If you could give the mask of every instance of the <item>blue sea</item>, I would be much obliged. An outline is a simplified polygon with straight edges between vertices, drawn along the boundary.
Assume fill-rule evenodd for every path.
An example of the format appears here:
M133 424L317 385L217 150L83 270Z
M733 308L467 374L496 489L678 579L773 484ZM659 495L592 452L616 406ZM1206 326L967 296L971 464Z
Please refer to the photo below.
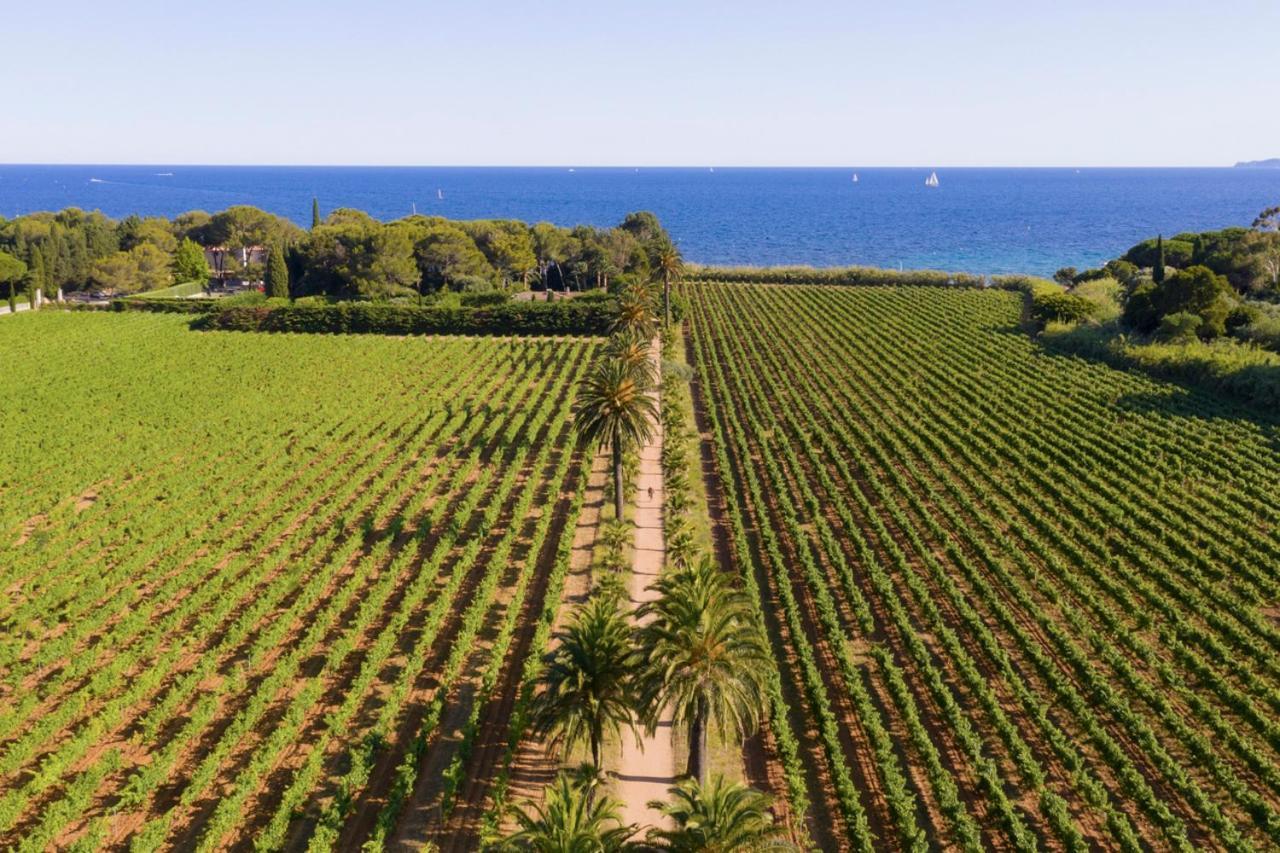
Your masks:
M456 218L502 218L604 226L616 224L630 210L656 212L690 261L720 264L867 265L989 273L1018 272L1049 274L1061 266L1093 267L1147 236L1247 224L1265 207L1280 204L1280 170L1215 168L1154 169L1083 169L962 168L938 169L939 187L925 187L929 168L559 168L68 166L0 165L0 217L75 206L121 217L131 213L171 216L194 208L213 212L235 204L252 204L308 225L313 195L325 211L341 206L359 208L385 220L417 212Z

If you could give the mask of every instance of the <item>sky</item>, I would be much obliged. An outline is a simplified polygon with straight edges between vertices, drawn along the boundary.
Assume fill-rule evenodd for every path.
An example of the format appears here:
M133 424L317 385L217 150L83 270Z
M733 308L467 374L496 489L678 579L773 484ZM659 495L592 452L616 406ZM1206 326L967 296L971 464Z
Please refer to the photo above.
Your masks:
M1275 63L1280 7L1278 0L972 0L966 3L917 0L580 2L576 0L423 2L419 0L162 2L63 0L54 5L5 3L3 61L10 71L0 118L0 163L447 165L986 166L1196 166L1280 156L1279 70Z

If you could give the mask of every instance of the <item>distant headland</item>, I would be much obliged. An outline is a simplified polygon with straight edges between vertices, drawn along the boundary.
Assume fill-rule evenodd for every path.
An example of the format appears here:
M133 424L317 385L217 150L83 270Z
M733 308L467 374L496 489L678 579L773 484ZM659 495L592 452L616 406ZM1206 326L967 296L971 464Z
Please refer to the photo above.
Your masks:
M1280 158L1271 158L1267 159L1250 161L1242 161L1235 163L1235 168L1267 168L1280 169Z

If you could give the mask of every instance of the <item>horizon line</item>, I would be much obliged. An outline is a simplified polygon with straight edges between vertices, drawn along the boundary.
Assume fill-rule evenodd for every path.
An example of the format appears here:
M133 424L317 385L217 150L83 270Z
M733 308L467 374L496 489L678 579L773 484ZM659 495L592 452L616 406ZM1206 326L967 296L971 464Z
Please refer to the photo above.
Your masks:
M753 165L712 163L676 164L602 164L584 165L576 163L528 164L513 164L307 163L266 162L256 163L138 162L3 162L0 167L174 167L197 168L325 168L380 169L663 169L830 169L1073 169L1238 169L1237 163L1259 162L1255 160L1242 160L1235 163L1156 165L1113 164L1103 165L1057 164L1016 165L1004 164L930 164L861 164Z

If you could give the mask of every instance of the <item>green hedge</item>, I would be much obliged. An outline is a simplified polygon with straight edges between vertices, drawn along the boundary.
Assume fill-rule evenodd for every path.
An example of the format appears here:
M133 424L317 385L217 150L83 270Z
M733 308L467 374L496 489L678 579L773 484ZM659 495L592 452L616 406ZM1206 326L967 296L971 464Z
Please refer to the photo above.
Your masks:
M193 299L156 297L144 299L129 297L112 300L110 306L113 311L142 311L158 313L203 314L219 311L221 306L218 299Z
M337 333L414 335L435 334L497 335L605 335L616 311L611 300L579 303L574 299L554 302L510 302L492 306L452 308L364 303L306 306L242 306L212 312L194 321L191 327L208 330L314 333Z
M691 281L736 283L876 286L926 286L983 287L983 277L968 273L952 273L929 270L914 270L902 271L870 267L845 267L819 268L803 266L756 267L733 267L686 265L684 278Z

